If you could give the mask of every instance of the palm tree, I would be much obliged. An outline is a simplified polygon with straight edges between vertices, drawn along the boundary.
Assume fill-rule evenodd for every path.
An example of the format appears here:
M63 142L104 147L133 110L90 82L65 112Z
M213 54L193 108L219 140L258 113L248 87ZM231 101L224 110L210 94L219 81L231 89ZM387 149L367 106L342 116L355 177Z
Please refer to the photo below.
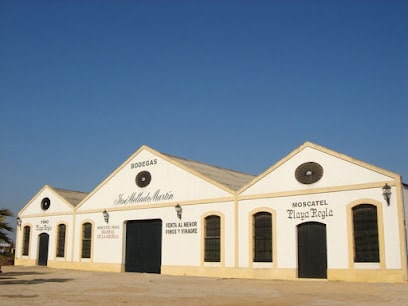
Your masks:
M11 243L11 239L8 237L8 233L6 232L12 232L13 230L13 228L6 222L6 218L8 217L12 217L14 215L13 214L10 210L6 209L2 208L4 209L0 209L0 241L3 241L7 243Z

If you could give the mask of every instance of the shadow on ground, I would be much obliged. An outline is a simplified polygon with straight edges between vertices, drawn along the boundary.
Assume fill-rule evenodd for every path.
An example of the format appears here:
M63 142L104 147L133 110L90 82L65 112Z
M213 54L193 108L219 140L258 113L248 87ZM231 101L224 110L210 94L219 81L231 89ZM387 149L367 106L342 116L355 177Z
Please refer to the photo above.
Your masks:
M9 298L35 298L39 296L37 295L0 295L0 297Z
M33 275L39 275L48 274L50 273L36 272L32 271L32 272L27 271L23 271L21 272L8 272L4 273L4 272L0 274L0 278L1 280L3 276L6 277L14 277L18 276Z
M26 280L20 280L12 278L6 277L4 281L3 278L0 278L0 285L28 285L35 284L50 283L52 282L57 283L61 283L71 281L74 279L62 278L57 278L41 279L41 278Z

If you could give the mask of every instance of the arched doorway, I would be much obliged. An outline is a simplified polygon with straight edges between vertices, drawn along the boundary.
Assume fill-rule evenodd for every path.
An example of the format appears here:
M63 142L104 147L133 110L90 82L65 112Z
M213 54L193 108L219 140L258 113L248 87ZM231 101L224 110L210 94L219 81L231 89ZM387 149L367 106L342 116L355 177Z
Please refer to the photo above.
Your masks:
M327 278L327 251L326 228L325 224L317 222L305 222L297 226L298 240L298 278Z
M38 265L43 266L47 266L48 258L49 237L49 235L45 233L43 233L39 235L39 244L38 261Z

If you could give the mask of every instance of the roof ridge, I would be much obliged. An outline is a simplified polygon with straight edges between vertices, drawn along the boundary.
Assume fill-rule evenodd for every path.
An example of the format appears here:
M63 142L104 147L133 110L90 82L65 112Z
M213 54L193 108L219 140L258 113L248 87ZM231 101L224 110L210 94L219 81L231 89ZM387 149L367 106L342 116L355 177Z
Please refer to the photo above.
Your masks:
M73 192L82 193L89 194L89 192L80 191L76 190L62 188L51 186L50 187L56 191L64 191Z
M75 207L76 206L88 195L89 195L89 192L85 192L72 190L65 189L52 187L53 186L48 186L51 188L60 196L66 201Z
M205 162L198 161L182 157L161 152L162 154L171 158L174 158L196 163L212 167L233 172L240 173L240 174L256 176L257 175L253 174L229 168L223 167Z
M236 191L243 186L256 177L256 175L250 174L243 172L217 166L180 157L164 153L160 153L167 157L171 160L184 166L212 180L212 181L222 185L230 190Z

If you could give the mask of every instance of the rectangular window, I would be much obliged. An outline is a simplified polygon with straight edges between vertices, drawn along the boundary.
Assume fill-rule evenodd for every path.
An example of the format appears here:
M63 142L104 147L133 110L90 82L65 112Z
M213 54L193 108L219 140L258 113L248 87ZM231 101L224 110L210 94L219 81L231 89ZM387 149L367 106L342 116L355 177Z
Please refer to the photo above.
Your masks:
M267 212L259 212L253 216L254 224L253 232L254 234L254 257L253 262L272 262L272 215Z
M354 246L355 250L354 259L355 262L380 262L379 253L378 224L377 217L377 209L374 205L366 204L361 204L353 208L353 218L354 240Z
M220 217L215 215L211 216L208 216L205 220L205 259L204 257L205 262L220 262L221 245L220 236Z
M66 229L66 225L64 224L60 224L59 226L58 224L57 250L57 257L64 257L65 255L65 241Z
M22 254L23 256L27 256L29 255L29 251L30 233L30 226L26 226L24 227L23 238L23 247Z
M84 225L83 223L82 242L82 258L90 258L91 256L91 252L92 232L92 224L90 223L85 223Z

